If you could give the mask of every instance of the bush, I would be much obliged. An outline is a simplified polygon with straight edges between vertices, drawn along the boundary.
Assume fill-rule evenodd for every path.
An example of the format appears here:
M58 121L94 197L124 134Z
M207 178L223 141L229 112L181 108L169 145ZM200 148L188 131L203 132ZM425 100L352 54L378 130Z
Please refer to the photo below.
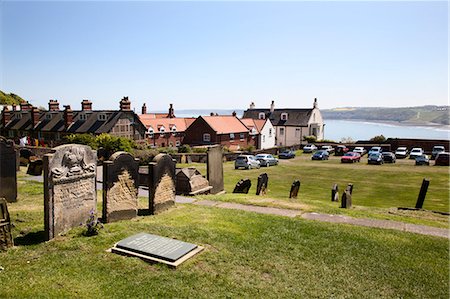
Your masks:
M183 145L178 148L178 153L191 153L192 151L191 147L188 145Z
M65 137L65 140L69 143L82 144L87 145L94 149L102 149L107 152L113 153L119 151L132 152L132 149L136 146L133 140L127 138L121 137L117 137L106 133L102 133L101 135L95 136L91 134L72 134Z
M382 143L386 141L386 139L384 135L377 135L370 139L371 142L378 143Z
M67 143L71 143L87 145L94 149L97 149L96 138L94 135L90 134L72 134L65 136L65 141L66 139Z
M193 153L205 153L207 152L207 148L205 147L194 147L192 150Z
M139 164L142 165L146 165L151 162L156 155L160 153L156 150L152 149L140 150L142 149L136 149L134 150L133 151L133 156L138 159L139 159Z
M312 135L313 136L304 136L303 138L306 142L311 143L315 143L317 141L317 137Z
M256 148L252 145L248 145L250 146L244 147L240 150L250 153L252 153L255 149Z

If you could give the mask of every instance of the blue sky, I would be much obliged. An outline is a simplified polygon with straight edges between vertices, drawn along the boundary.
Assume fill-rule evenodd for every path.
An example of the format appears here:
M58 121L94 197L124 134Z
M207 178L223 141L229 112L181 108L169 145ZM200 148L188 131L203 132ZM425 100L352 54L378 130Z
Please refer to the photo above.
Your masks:
M145 101L149 110L166 110L169 103L173 103L176 109L246 109L252 100L259 107L268 107L273 99L278 107L310 107L317 96L321 108L353 106L413 106L429 104L448 105L448 2L337 2L138 2L22 2L4 1L0 3L1 17L1 47L0 90L19 94L36 105L47 107L48 99L58 99L60 103L78 110L82 99L92 99L94 109L117 109L119 100L128 95L137 111Z

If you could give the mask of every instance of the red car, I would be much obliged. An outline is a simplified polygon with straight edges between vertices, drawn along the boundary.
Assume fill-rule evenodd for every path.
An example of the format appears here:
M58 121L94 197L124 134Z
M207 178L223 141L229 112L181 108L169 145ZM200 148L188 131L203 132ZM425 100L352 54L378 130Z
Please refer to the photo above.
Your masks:
M349 163L360 162L361 156L359 153L353 152L347 152L341 159L341 163Z

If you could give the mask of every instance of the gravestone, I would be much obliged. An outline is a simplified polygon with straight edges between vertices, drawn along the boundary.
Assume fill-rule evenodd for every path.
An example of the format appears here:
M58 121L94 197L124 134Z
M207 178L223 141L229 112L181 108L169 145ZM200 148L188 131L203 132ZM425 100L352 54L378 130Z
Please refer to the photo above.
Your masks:
M299 180L294 180L294 181L291 186L289 198L297 198L299 189L301 184Z
M222 161L223 151L221 145L217 145L208 147L207 154L207 179L209 183L213 188L210 191L211 194L216 194L224 191L223 165L223 159Z
M131 219L137 216L138 208L139 170L139 160L134 158L131 154L124 152L116 152L108 160L103 162L103 206L102 215L105 222L112 222L120 220Z
M21 148L20 151L19 155L20 157L20 166L27 166L30 161L30 158L33 157L34 157L34 155L32 151L26 148Z
M353 185L351 184L349 184L346 189L343 193L341 201L341 208L351 208L352 206L352 195Z
M350 193L351 195L353 191L353 184L352 183L348 183L347 188L347 189Z
M175 180L176 164L170 155L164 154L158 154L149 165L148 177L149 199L149 212L153 215L169 208L175 204L176 188Z
M8 140L0 136L0 197L4 198L9 202L17 202L17 166L16 151L14 147L14 143L12 140Z
M31 159L28 165L27 174L35 176L39 176L42 175L43 167L43 163L42 159Z
M268 177L267 173L263 173L258 176L257 187L256 191L256 195L262 195L266 194L268 186Z
M339 197L338 186L337 184L334 184L331 191L331 201L333 202L337 202L339 201Z
M247 178L245 180L243 179L240 180L236 185L233 191L233 193L243 193L248 194L249 190L251 186L251 180Z
M415 208L420 209L424 208L423 207L423 205L426 195L429 185L430 181L424 178L422 182L421 188L420 191L416 204Z
M88 145L68 144L59 146L53 149L53 153L44 155L44 217L45 221L44 225L47 241L64 232L85 222L92 211L95 213L97 200L96 187L96 174L97 158L96 151L92 150Z
M13 240L11 232L11 226L9 213L7 207L7 203L6 199L2 198L0 198L0 251L8 249L8 248L13 247Z

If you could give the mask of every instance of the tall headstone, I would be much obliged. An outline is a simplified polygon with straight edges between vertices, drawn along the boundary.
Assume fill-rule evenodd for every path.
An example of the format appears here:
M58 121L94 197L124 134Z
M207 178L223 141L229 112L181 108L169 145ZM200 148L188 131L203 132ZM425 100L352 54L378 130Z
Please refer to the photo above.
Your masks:
M426 195L429 185L430 181L424 178L422 182L421 188L420 191L416 204L415 208L422 209L423 207L423 205Z
M349 184L346 189L343 193L341 201L341 208L351 208L352 206L352 195L353 185L351 184Z
M337 184L334 184L331 191L331 201L333 202L337 202L339 201L339 197L338 186Z
M291 186L289 198L297 198L299 189L300 189L301 184L299 180L294 180L294 181Z
M13 240L11 232L11 226L9 213L7 207L7 203L6 199L2 198L0 198L0 251L5 250L13 246Z
M149 189L149 210L152 215L156 214L164 210L168 209L175 204L176 188L175 178L176 172L176 164L173 160L172 157L166 154L158 154L149 165L148 177L149 179L148 185Z
M8 140L0 136L0 197L4 198L9 202L17 202L17 166L16 151L14 147L14 143L12 140Z
M210 191L211 194L216 194L224 191L223 163L222 157L223 155L222 145L216 145L214 146L208 147L207 156L207 179L209 183L213 188Z
M116 152L108 160L103 162L103 207L102 214L104 222L112 222L120 220L131 219L137 216L138 208L139 170L139 160L134 158L131 154L124 152Z
M248 194L249 190L251 186L251 180L247 178L245 180L243 179L240 180L236 185L233 191L233 193L241 193Z
M268 186L268 177L267 173L263 173L258 176L256 192L256 195L262 195L266 194Z
M96 191L96 174L97 158L96 151L92 150L88 145L68 144L54 148L54 153L44 155L44 226L47 239L49 240L64 232L85 222L92 211L96 211L97 196Z

